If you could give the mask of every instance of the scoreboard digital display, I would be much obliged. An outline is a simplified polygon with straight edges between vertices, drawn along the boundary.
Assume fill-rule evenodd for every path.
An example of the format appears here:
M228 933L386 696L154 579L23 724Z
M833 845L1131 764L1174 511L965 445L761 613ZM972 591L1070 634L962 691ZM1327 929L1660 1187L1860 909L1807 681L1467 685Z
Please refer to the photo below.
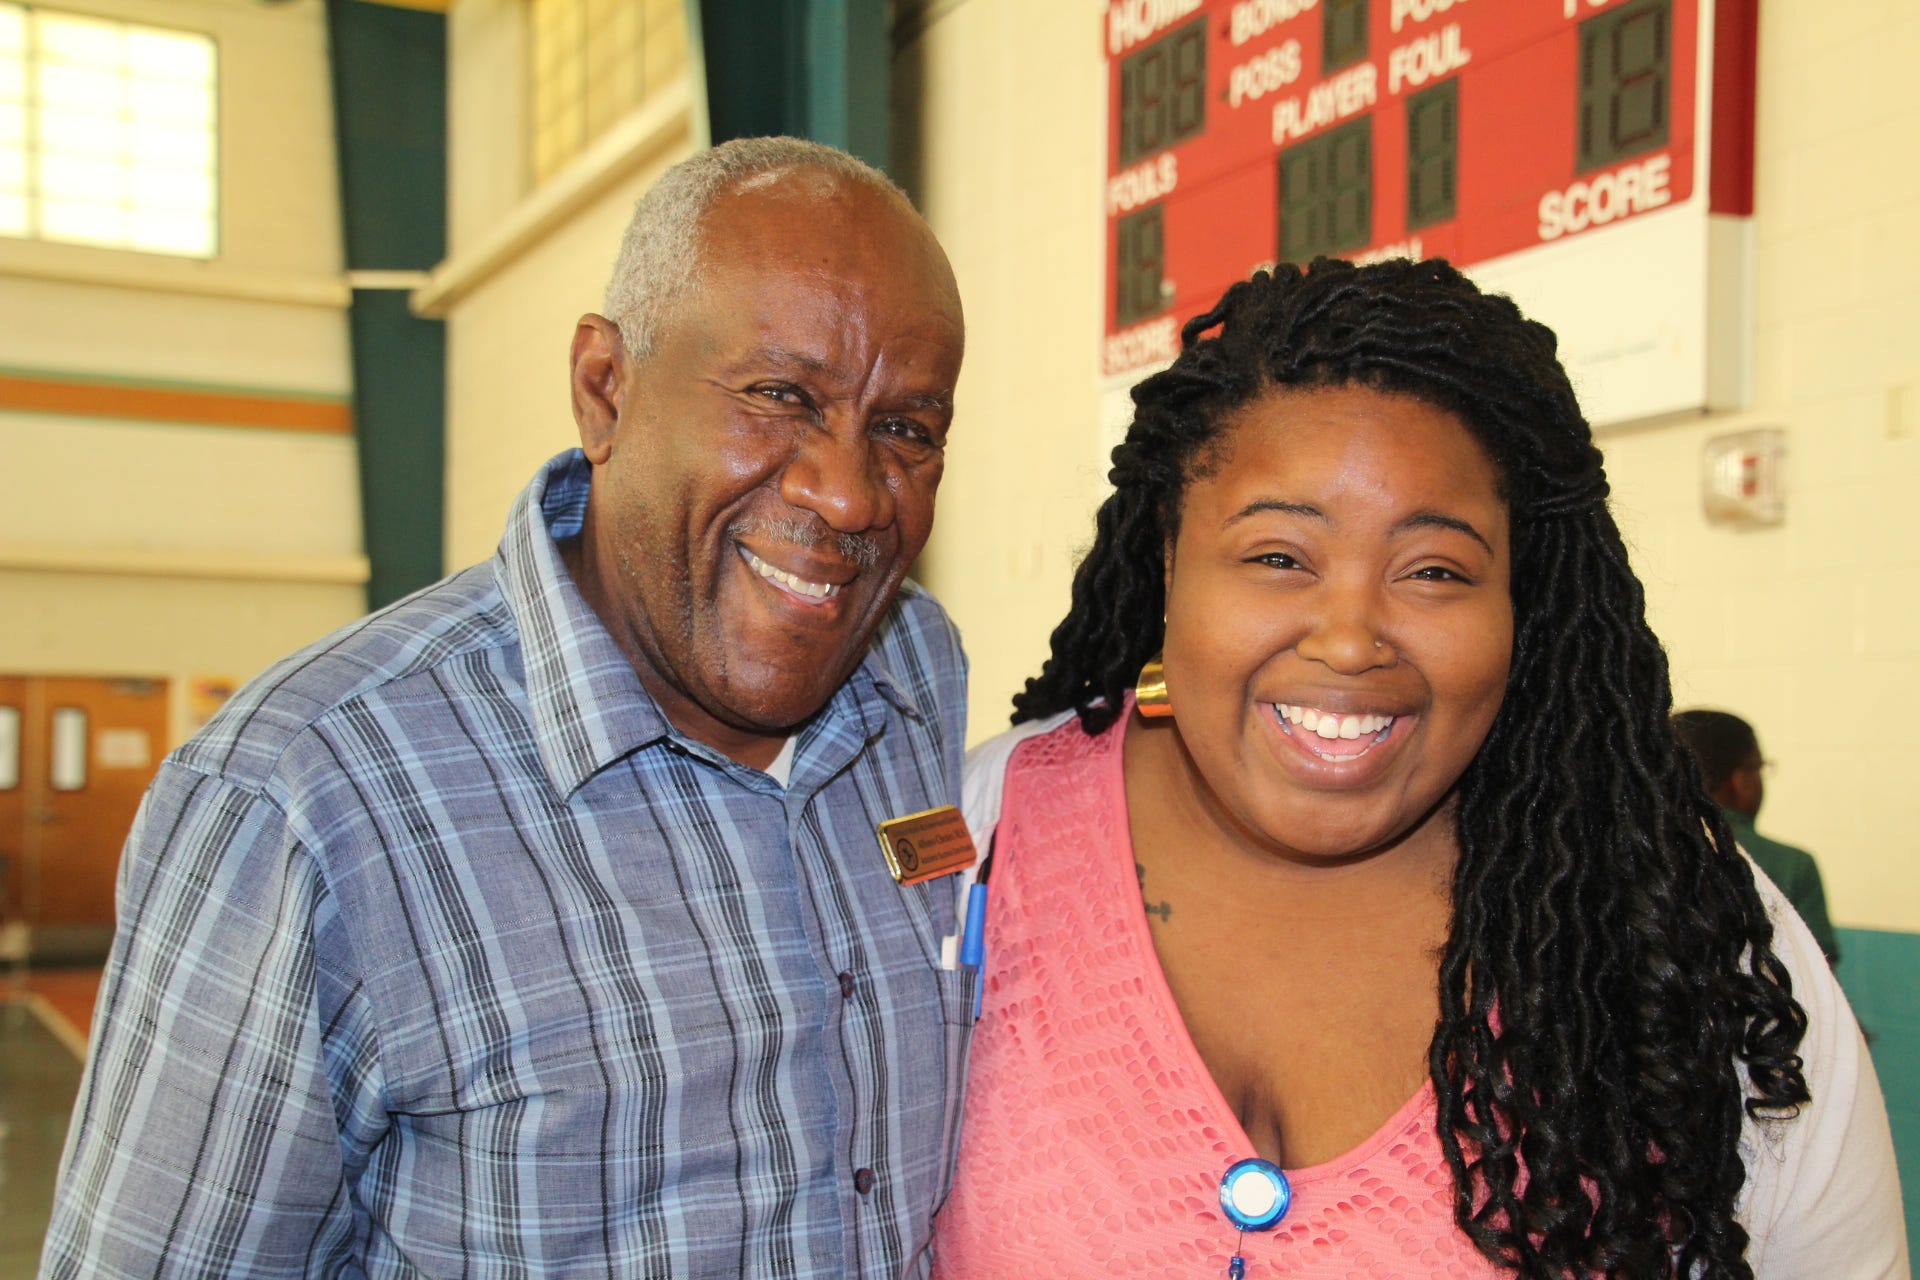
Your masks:
M1110 99L1105 207L1108 278L1102 369L1110 393L1174 356L1180 324L1257 267L1327 255L1357 259L1444 256L1560 330L1569 365L1580 388L1597 425L1720 406L1739 398L1745 345L1709 336L1711 312L1736 323L1744 289L1739 233L1719 224L1751 213L1754 0L1110 0L1102 14Z

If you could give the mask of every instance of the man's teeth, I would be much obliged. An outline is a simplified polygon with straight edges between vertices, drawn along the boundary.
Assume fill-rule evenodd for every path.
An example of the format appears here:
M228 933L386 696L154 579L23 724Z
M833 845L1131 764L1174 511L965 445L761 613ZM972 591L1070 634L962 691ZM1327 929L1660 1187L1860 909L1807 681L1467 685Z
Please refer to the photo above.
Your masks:
M1356 739L1382 732L1393 723L1394 716L1376 714L1358 715L1343 715L1321 711L1315 708L1281 703L1275 703L1276 710L1284 720L1324 739Z
M742 546L742 551L751 568L765 578L778 582L798 594L818 599L831 599L842 590L841 584L829 584L812 582L770 565Z

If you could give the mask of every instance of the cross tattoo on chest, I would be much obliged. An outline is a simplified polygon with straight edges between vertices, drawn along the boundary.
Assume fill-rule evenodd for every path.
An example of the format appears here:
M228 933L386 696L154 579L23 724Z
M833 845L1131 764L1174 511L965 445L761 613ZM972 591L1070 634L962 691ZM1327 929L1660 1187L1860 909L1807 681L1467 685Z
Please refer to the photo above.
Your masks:
M1157 902L1147 901L1144 884L1146 873L1145 866L1136 862L1136 872L1139 880L1145 912L1148 916L1158 915L1163 924L1170 920L1171 910L1170 902L1163 900Z

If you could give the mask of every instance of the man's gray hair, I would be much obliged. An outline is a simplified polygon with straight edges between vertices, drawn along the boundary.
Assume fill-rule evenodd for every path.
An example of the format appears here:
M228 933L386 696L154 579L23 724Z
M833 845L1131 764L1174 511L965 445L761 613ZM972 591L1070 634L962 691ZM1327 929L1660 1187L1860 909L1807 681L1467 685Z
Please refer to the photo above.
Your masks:
M604 312L617 326L629 355L639 359L650 355L663 318L694 283L701 267L701 232L705 215L719 195L748 179L793 170L808 170L862 184L911 204L902 189L883 173L855 157L830 146L794 137L757 137L732 140L698 153L667 170L637 202L607 289Z

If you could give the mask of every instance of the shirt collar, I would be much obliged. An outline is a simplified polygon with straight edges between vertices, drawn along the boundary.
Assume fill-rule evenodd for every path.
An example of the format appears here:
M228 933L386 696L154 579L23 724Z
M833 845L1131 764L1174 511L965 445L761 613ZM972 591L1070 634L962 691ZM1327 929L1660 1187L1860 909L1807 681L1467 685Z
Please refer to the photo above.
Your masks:
M568 796L600 769L634 749L668 734L669 725L565 568L557 543L580 534L592 471L581 450L572 449L550 460L515 501L495 561L502 593L519 631L529 711L537 749L555 790Z
M514 503L495 561L502 594L519 630L529 708L538 752L555 790L569 796L602 768L640 748L665 738L675 738L705 756L712 753L683 738L668 722L567 571L557 545L581 533L592 471L580 449L569 450L548 461ZM844 717L868 740L879 732L886 714L880 700L923 722L932 714L886 664L880 636L900 621L898 608L890 610L862 663L816 718L799 733L796 765L823 721Z
M901 612L897 605L889 609L869 646L865 659L849 679L849 684L876 692L902 713L922 722L932 722L935 709L915 695L912 686L896 677L887 661L884 637L891 628L905 624ZM903 593L908 591L919 592L920 588L907 582L902 588Z

